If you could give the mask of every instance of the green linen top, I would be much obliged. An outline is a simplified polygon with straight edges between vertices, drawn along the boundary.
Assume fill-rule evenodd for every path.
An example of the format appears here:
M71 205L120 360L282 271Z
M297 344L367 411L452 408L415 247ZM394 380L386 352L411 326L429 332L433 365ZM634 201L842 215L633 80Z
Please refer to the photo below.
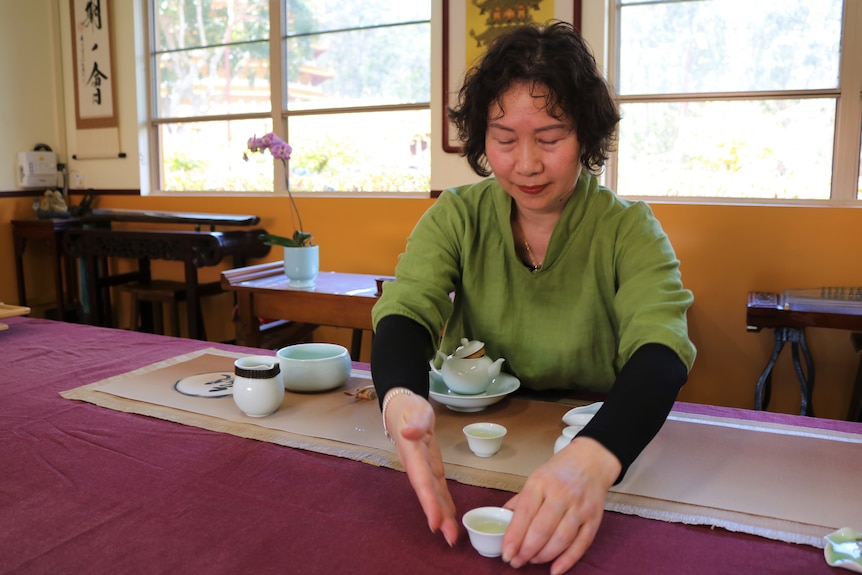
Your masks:
M386 315L397 314L411 318L427 329L434 343L447 355L453 352L462 337L484 341L489 358L505 357L504 370L519 378L523 386L536 390L567 389L609 391L623 365L640 346L649 343L661 343L674 351L689 370L697 353L687 334L686 312L693 302L693 294L682 286L678 260L668 239L646 203L625 201L598 183L596 177L583 169L574 193L564 209L550 239L542 269L532 273L517 256L510 221L514 202L494 178L444 191L416 224L395 269L396 281L387 283L371 314L375 326Z

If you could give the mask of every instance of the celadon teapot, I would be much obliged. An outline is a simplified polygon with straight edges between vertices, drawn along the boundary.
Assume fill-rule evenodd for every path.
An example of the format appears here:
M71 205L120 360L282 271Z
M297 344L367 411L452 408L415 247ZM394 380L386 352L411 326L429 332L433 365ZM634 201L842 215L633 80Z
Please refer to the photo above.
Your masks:
M492 360L484 355L484 343L480 341L471 341L466 338L461 338L461 344L452 355L448 356L438 349L437 356L442 359L442 366L439 370L434 364L434 359L430 363L431 369L442 378L447 387L453 392L464 395L477 395L485 392L494 380L500 373L504 358Z

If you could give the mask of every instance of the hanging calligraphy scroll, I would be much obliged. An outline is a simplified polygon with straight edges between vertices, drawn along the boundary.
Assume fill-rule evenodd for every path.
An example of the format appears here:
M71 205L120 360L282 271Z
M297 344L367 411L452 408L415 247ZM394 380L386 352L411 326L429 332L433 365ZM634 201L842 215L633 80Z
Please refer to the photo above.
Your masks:
M112 47L110 25L111 0L70 0L73 53L73 69L76 118L76 128L81 129L118 127L117 107L114 97L114 69L111 51Z

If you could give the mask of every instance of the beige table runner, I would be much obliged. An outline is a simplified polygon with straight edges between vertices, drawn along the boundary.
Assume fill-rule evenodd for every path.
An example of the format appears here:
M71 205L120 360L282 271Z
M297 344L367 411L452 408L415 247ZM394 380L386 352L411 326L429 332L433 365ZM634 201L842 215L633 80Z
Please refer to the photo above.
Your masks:
M772 538L822 547L822 536L836 528L862 524L862 502L858 480L862 474L862 435L760 423L673 412L660 433L632 466L625 480L608 494L607 510L676 522L711 525ZM342 391L370 384L369 372L355 370L344 388L321 394L287 393L281 409L267 418L250 418L241 413L230 396L217 398L186 396L175 389L176 382L197 374L232 375L234 355L214 348L183 355L99 382L64 392L63 397L213 430L401 469L393 446L383 437L377 401L357 400ZM564 426L561 418L571 406L510 398L477 413L457 413L434 402L438 419L437 432L449 478L465 483L517 492L529 474L552 455L554 442ZM473 421L495 421L510 429L501 452L487 460L472 456L460 428Z

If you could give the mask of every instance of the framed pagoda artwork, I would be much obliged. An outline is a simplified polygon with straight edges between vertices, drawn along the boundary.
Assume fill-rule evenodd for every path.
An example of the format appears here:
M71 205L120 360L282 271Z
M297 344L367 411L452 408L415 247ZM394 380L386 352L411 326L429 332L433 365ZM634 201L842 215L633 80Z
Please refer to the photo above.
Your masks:
M581 0L443 0L443 106L443 150L449 153L461 153L461 144L455 128L448 119L447 109L456 104L458 91L466 71L484 52L489 44L499 35L517 26L544 22L555 19L569 22L579 29L581 21Z

